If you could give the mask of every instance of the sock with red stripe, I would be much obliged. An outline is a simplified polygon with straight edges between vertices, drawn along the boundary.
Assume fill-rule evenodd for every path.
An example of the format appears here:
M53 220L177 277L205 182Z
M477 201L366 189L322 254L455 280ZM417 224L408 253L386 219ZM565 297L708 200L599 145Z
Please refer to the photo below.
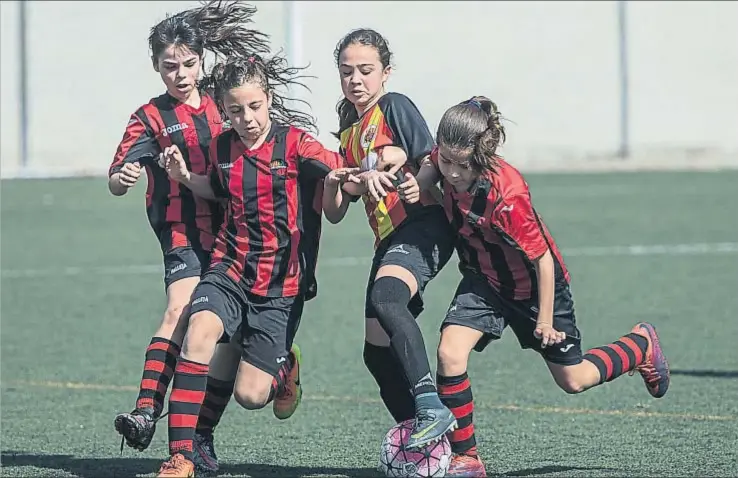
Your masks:
M466 372L460 375L447 377L438 374L436 378L440 398L444 405L449 408L457 419L458 428L449 434L452 452L476 457L477 451L473 420L473 398L471 384Z
M191 361L181 357L175 369L172 391L169 400L169 448L171 456L179 452L192 461L193 441L200 411L206 393L209 365Z
M638 334L631 333L622 337L614 343L589 350L582 358L592 363L597 367L600 374L600 379L599 384L611 381L620 376L632 370L637 366L643 363L646 353L648 342L646 338Z
M291 360L286 360L282 365L279 370L277 374L273 379L269 396L267 403L271 402L274 398L280 394L283 390L288 377L291 370L292 364Z
M165 396L175 368L180 352L180 346L169 340L159 337L153 337L146 351L144 369L136 405L136 409L153 409L154 418L159 417L163 409Z
M224 381L208 376L205 397L200 412L196 429L198 434L211 434L219 422L229 402L234 390L235 381Z

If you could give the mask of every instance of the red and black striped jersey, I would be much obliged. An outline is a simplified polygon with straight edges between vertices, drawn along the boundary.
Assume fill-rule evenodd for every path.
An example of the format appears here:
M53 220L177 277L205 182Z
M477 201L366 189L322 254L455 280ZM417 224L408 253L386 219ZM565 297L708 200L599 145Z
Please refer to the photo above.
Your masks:
M570 277L559 250L543 221L533 207L528 185L519 171L499 157L499 166L495 173L488 173L478 178L467 191L457 192L453 186L444 179L442 183L444 195L444 207L448 218L459 234L457 246L461 269L483 274L494 288L503 296L515 300L519 300L537 297L538 291L537 278L533 262L549 250L554 258L556 282L569 281ZM436 148L431 154L431 160L438 169L438 153Z
M210 148L211 168L209 173L211 186L218 197L227 199L226 218L216 238L210 270L228 276L247 293L270 297L288 297L307 292L313 284L322 209L315 209L316 187L330 171L340 166L342 161L338 153L328 151L314 138L298 128L273 124L263 144L254 150L248 149L234 130L225 131L213 141Z
M402 148L407 155L408 161L397 176L401 176L406 172L417 173L420 161L430 153L434 146L434 141L426 122L412 101L407 97L398 93L387 93L380 98L378 102L350 127L340 132L341 153L345 158L347 167L360 167L364 170L376 168L376 153L386 146L396 146ZM368 193L362 196L369 223L376 237L376 245L391 234L410 216L424 211L426 206L441 206L430 192L423 192L418 203L408 204L401 200L397 192L392 191L384 198L377 203Z
M166 147L173 145L178 146L190 171L197 174L206 174L208 167L207 153L212 139L222 131L223 123L215 103L209 96L203 95L198 109L182 103L165 93L139 108L130 118L122 140L118 147L109 170L109 177L119 171L125 163L138 162L146 171L148 183L146 194L146 203L148 219L164 249L186 246L198 247L208 251L212 248L215 235L222 222L223 214L222 208L218 203L205 200L193 194L188 188L169 178L166 172L157 163L159 154Z

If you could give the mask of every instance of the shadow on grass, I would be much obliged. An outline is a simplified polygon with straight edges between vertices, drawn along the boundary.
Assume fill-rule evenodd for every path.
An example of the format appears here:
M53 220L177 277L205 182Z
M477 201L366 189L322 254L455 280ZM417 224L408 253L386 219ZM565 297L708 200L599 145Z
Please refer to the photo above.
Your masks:
M147 458L78 458L71 455L45 455L8 451L2 453L2 464L4 468L28 466L45 469L55 472L65 471L83 478L132 477L142 475L154 476L163 460ZM304 467L300 466L286 466L243 463L245 464L224 464L219 472L219 476L241 476L257 478L264 477L343 476L360 478L379 477L383 475L373 468ZM515 476L520 477L542 475L553 473L564 473L572 471L596 471L616 472L613 468L566 466L551 465L542 467L507 471L503 473L494 473L492 469L488 470L489 476Z
M720 370L697 370L678 369L674 370L670 370L670 375L676 375L693 377L702 378L738 378L738 371Z
M70 455L55 455L33 454L10 451L2 451L2 468L29 466L46 469L57 472L64 471L85 478L121 477L132 477L140 475L155 475L163 460L138 458L80 458ZM323 475L334 476L344 476L364 478L379 476L377 471L372 468L303 467L299 466L285 466L262 464L251 464L245 463L236 465L226 464L221 468L219 475L224 475L256 477L295 477Z

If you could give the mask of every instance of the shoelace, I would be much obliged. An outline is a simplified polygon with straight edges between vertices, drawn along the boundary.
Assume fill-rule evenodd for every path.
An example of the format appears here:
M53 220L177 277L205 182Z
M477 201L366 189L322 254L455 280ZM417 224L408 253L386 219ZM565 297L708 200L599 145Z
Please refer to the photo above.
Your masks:
M475 465L480 462L478 458L477 458L466 455L458 455L455 459L455 461L459 462L463 465Z
M160 468L160 472L161 471L179 468L178 467L182 459L178 456L173 456L168 460L163 463Z
M629 372L629 376L633 376L637 370L649 385L654 384L659 381L661 377L659 373L655 368L651 362L647 362L643 364L638 366Z
M283 388L282 393L280 393L278 398L281 400L285 400L290 398L294 395L292 393L291 387L286 386L284 387Z
M168 415L169 411L156 418L152 420L152 425L156 424L157 422L163 418ZM125 441L125 437L121 437L120 452L121 457L123 452ZM142 416L144 415L136 414L138 415L133 415L136 416ZM146 420L146 417L142 419Z
M424 410L420 410L417 414L416 423L420 423L424 421L432 421L436 419L436 418L435 414L431 413L430 411Z
M214 440L212 435L196 435L196 439L199 445L203 448L209 453L211 453L214 447L213 444Z
M659 373L651 363L646 363L636 368L639 372L644 378L647 383L653 384L659 381L661 377Z

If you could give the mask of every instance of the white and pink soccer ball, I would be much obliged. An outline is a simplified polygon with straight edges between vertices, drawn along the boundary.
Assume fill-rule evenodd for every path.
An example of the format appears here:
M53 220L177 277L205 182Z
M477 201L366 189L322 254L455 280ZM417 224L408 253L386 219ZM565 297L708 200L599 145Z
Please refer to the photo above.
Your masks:
M391 428L384 438L381 446L379 469L388 477L404 477L409 478L444 477L449 467L452 455L450 443L446 435L436 442L417 449L408 450L405 446L410 436L415 420L407 420Z

